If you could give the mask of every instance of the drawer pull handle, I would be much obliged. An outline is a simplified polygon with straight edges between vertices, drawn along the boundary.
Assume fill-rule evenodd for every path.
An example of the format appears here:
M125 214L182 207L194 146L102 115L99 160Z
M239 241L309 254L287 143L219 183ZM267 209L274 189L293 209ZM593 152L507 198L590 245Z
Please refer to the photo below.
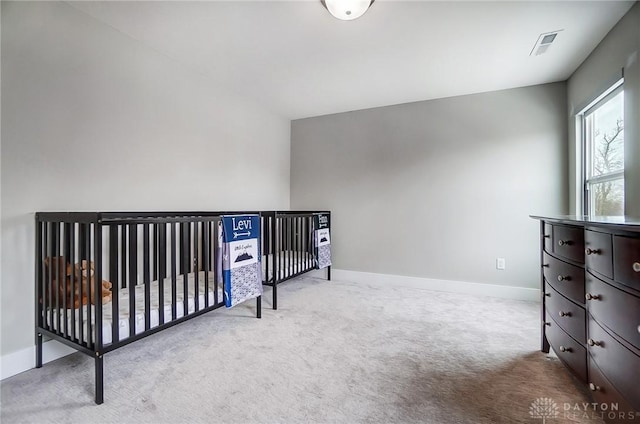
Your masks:
M546 238L550 238L550 235L548 234L544 234L543 237Z
M601 346L602 344L602 343L598 341L594 341L593 339L589 338L587 343L588 343L589 346Z
M571 240L558 240L558 244L559 246L563 246L567 245L568 246L573 244Z
M545 268L549 268L549 264L542 264L542 267Z
M566 276L558 275L557 279L559 282L566 281L570 281L571 279L571 277L570 276Z
M545 293L546 298L547 297L551 297L551 293Z
M598 300L602 297L600 295L596 294L587 293L585 297L586 297L587 300Z
M566 312L560 311L559 314L560 317L569 317L571 316L571 312Z
M600 389L601 388L593 383L590 383L589 386L590 390L593 391L599 391Z
M640 273L640 262L634 262L632 266L633 271L636 272Z
M586 248L585 250L585 254L588 255L592 255L592 254L596 255L601 253L600 249L594 249Z
M569 348L562 346L559 347L560 352L572 352L572 350L569 346Z

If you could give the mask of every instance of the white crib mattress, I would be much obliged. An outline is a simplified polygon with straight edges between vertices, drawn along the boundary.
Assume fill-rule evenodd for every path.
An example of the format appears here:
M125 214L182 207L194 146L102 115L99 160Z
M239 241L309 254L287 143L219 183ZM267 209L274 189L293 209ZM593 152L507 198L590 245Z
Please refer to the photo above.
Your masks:
M297 251L280 251L275 257L277 262L280 267L278 274L278 278L281 279L302 271L315 268L315 264L312 255L307 252ZM268 280L273 279L274 269L274 255L272 254L267 255L263 255L262 267L263 271L263 277L266 273L266 260L268 260L269 270Z
M119 290L118 310L119 341L128 338L130 334L129 321L130 314L129 303L130 297L128 288ZM135 287L135 335L145 331L145 285L141 284ZM113 301L102 306L102 327L103 345L112 343ZM159 281L152 281L150 285L150 329L159 325ZM171 278L165 278L163 286L163 304L164 323L172 321L172 285ZM176 279L176 320L184 316L184 279L182 275L178 275ZM189 273L188 278L188 290L187 294L188 310L187 314L195 313L195 273ZM199 275L198 288L198 310L205 309L205 284L204 271L200 271ZM71 332L71 322L74 317L73 312L75 312L75 337L79 338L79 328L78 324L79 310L72 310L67 310L69 330ZM208 298L209 306L214 305L214 277L213 272L209 272L208 279L209 283ZM87 304L82 307L83 321L83 336L87 339ZM218 302L223 302L223 288L221 282L218 286ZM64 313L63 309L54 311L53 327L56 328L58 321L57 317L58 313ZM91 324L95 324L95 306L90 304L91 312ZM89 336L93 339L93 333Z
M281 280L305 269L314 267L313 256L307 252L293 251L281 251L276 255L280 268L278 276ZM118 311L119 340L124 340L130 336L129 318L130 314L129 303L129 288L119 290ZM145 284L135 285L135 335L145 331ZM152 281L150 285L150 329L159 325L159 281ZM112 301L102 306L102 336L104 345L112 343L112 324L113 320ZM172 321L172 287L171 278L165 278L163 286L163 304L164 323ZM176 320L184 316L184 283L183 275L178 275L176 279ZM188 275L188 314L195 312L195 272ZM83 323L82 327L84 339L88 337L94 338L94 331L87 335L87 307L91 307L91 326L95 325L95 305L84 305L82 309ZM199 271L198 310L205 309L205 297L204 271ZM79 339L79 309L73 310L67 308L68 331L71 332L71 322L75 319L75 337ZM208 301L210 306L214 304L214 273L210 270L208 277ZM273 265L274 255L263 256L262 269L265 276L267 259L269 264L269 280L273 277L274 269ZM60 321L64 321L64 309L54 310L52 327L57 328L58 314L63 314ZM218 285L218 302L223 302L223 286L221 281ZM45 316L50 320L50 313Z

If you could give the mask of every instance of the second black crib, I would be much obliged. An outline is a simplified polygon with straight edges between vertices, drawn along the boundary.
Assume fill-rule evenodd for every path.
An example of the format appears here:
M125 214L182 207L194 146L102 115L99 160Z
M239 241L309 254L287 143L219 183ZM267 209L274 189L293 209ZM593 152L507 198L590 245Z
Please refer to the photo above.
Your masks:
M272 309L278 309L278 284L317 269L319 260L316 256L314 235L318 226L316 218L319 214L325 216L327 221L326 226L329 227L331 213L327 211L262 211L263 250L265 257L263 258L264 280L263 284L272 287ZM327 269L327 279L331 280L331 268L330 265Z

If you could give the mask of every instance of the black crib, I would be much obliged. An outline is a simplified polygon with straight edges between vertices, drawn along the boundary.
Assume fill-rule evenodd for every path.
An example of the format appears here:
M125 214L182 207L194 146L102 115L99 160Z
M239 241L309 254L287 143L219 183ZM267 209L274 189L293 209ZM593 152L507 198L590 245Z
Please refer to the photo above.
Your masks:
M280 283L315 269L317 265L314 242L314 216L320 213L330 217L330 212L310 212L269 211L257 212L36 212L35 289L35 312L36 368L42 367L42 348L44 335L95 358L95 402L100 405L104 400L103 377L103 355L118 348L210 311L224 306L223 286L218 258L221 249L218 228L222 215L261 214L261 243L263 258L263 285L272 286L273 309L277 309L277 287ZM261 295L256 302L256 317L261 318ZM107 296L103 305L102 292Z
M272 286L272 308L277 310L277 292L278 284L313 270L317 269L317 259L315 255L314 234L316 227L315 216L319 214L327 216L330 223L330 211L262 211L263 249L266 265L263 285ZM327 267L327 279L331 281L331 267Z
M58 341L95 358L95 403L100 404L104 401L103 380L103 355L118 348L177 324L223 306L223 284L219 277L216 255L220 248L217 229L223 212L132 213L103 213L89 212L67 213L42 212L36 214L35 288L36 292L35 309L36 367L41 368L43 335ZM111 283L111 301L102 306L103 280ZM82 261L93 262L93 279L86 267L87 278L82 275ZM261 297L257 297L256 316L261 318ZM83 298L87 298L86 304L81 304Z

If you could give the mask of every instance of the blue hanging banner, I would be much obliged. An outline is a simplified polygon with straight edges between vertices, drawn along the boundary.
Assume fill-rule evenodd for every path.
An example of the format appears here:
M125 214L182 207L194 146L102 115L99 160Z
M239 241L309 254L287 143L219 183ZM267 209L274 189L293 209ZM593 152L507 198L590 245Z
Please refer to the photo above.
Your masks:
M316 264L316 268L319 269L325 268L331 266L331 251L330 228L330 215L326 214L314 214L314 231Z
M232 307L246 300L258 297L262 294L262 280L260 236L260 215L232 215L221 217L222 271L223 276L225 307Z

